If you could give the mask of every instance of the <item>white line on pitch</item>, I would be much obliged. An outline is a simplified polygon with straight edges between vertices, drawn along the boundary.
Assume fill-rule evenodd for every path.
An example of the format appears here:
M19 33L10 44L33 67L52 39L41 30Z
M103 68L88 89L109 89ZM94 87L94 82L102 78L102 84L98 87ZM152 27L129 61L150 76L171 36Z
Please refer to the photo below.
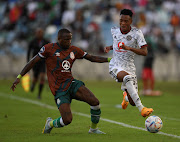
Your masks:
M160 117L164 119L177 121L180 121L180 119L168 117L163 117L165 116L157 115ZM114 106L117 108L122 109L122 108L121 104L118 104Z
M23 102L27 102L33 104L43 107L54 110L57 110L57 108L47 104L39 102L40 101L30 100L32 99L23 98L21 97L8 94L0 93L0 96L6 98L8 98L21 101ZM101 118L101 121L105 121L111 123L123 126L129 128L137 129L139 130L146 131L146 129L144 128L134 126L120 122L114 121L109 119ZM180 136L166 133L162 132L158 132L157 134L159 134L167 136L176 138L180 139ZM86 117L90 118L90 115L89 115L82 113L76 112L72 112L75 114Z

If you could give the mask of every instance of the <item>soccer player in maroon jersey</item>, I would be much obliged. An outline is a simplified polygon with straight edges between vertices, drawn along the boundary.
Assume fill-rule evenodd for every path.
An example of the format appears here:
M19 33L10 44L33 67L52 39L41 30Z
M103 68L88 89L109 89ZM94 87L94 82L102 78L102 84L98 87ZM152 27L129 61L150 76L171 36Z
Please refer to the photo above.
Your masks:
M45 59L47 70L47 75L50 89L54 97L56 103L62 117L53 120L52 118L48 117L42 133L50 133L53 127L57 128L62 127L71 123L72 121L72 114L70 106L72 98L77 100L83 101L89 104L91 109L91 120L92 122L90 130L89 128L89 133L104 134L105 133L97 129L97 125L100 119L100 115L101 113L99 101L90 90L86 88L83 82L78 80L74 79L72 75L71 70L73 64L76 59L82 59L84 58L92 62L97 62L101 63L105 62L109 62L111 58L108 58L90 55L79 48L71 45L72 35L70 31L66 29L61 29L58 33L58 43L50 43L43 46L37 55L32 58L26 65L22 70L20 74L19 74L11 87L12 90L14 91L22 76L23 76L33 67L35 63L42 59Z

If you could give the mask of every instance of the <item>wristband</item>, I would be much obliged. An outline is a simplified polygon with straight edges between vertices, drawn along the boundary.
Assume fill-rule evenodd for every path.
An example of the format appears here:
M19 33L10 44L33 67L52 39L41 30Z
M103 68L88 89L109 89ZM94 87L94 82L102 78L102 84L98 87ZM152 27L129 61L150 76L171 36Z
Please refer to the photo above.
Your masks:
M22 77L20 73L17 77L17 78L21 79Z
M107 59L109 63L112 58L110 57L109 57Z

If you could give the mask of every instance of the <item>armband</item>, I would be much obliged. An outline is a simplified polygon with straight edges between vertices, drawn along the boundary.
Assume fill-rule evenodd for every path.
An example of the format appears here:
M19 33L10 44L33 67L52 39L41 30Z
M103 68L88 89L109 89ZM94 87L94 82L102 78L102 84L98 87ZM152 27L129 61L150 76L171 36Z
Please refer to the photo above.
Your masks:
M109 63L112 58L110 57L109 57L107 59Z
M16 77L20 79L22 78L22 75L20 74Z

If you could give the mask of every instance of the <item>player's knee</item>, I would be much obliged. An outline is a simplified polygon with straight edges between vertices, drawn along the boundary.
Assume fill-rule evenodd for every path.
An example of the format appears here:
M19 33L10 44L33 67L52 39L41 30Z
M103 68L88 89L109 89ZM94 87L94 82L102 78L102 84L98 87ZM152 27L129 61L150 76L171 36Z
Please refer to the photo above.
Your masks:
M100 103L98 99L96 98L92 100L91 105L92 106L98 106Z
M131 75L127 75L125 76L124 76L123 80L124 84L129 83L127 82L133 81L133 77Z

